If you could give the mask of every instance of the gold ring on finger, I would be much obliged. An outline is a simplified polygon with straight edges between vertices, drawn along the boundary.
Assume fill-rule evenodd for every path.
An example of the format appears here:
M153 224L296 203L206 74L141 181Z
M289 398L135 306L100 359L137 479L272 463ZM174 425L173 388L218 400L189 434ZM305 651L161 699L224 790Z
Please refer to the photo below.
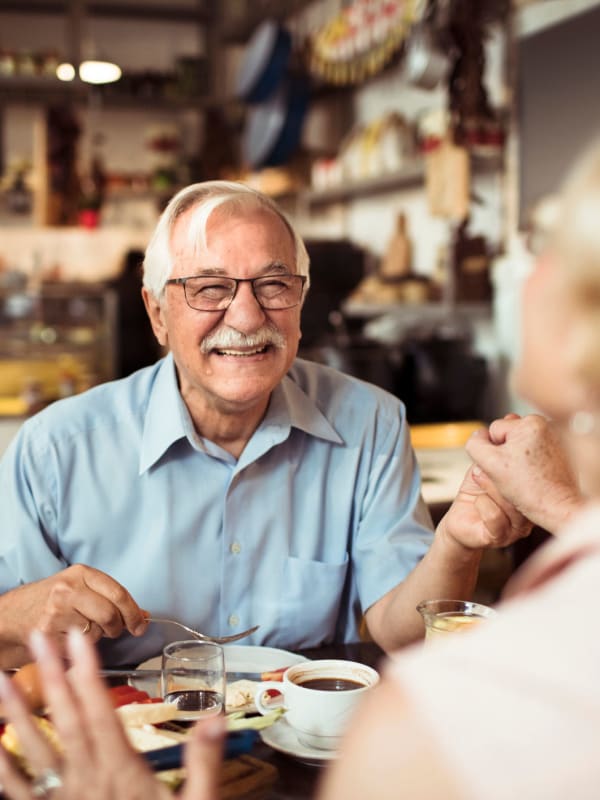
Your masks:
M92 622L89 620L87 620L85 625L81 631L82 635L86 635L91 630Z

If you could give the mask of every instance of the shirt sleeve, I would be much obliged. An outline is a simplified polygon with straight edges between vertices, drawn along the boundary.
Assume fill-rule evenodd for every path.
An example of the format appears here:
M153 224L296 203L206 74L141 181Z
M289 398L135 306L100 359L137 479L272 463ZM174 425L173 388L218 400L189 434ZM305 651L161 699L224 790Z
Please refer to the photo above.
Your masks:
M44 436L37 437L31 431L32 426L25 422L7 449L0 463L0 483L1 491L0 516L0 594L22 584L41 579L65 567L65 562L60 556L55 534L56 506L52 496L52 458L49 448L42 443Z
M593 628L594 608L600 576L600 555L579 560L536 591L499 606L499 617L467 633L450 635L445 641L417 645L388 662L387 673L401 683L404 692L446 762L453 765L460 784L467 788L465 800L511 800L517 797L529 800L562 800L573 795L574 786L579 800L596 798L600 781L600 681L600 639Z
M429 549L433 538L433 526L430 514L420 492L421 482L420 471L410 441L409 429L405 419L404 407L400 403L396 415L386 414L378 421L372 448L364 447L365 458L369 458L368 476L361 500L357 533L353 546L353 558L362 609L366 610L407 576Z

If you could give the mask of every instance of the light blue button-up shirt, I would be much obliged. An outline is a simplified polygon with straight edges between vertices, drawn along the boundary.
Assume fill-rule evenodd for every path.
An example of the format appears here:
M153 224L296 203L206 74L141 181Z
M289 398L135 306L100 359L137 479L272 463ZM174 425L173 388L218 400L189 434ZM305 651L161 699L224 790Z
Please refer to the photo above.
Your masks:
M259 623L259 631L243 642L295 649L336 641L357 641L360 614L406 577L431 544L431 519L420 494L420 479L401 402L386 392L329 368L298 359L272 395L266 415L238 459L197 434L179 393L171 355L151 367L52 405L23 424L0 464L0 592L47 576L77 562L102 570L124 585L140 605L157 615L175 618L214 635L231 634ZM112 663L135 662L159 653L165 640L182 638L176 629L151 625L144 637L102 641L105 660Z

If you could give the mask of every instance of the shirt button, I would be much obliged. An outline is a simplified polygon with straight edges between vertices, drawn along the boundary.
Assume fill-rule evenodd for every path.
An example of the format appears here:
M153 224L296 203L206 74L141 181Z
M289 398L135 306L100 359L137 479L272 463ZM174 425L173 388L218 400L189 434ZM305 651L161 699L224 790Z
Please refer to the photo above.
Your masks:
M236 627L239 625L240 621L238 616L234 614L231 614L228 619L228 623L230 627Z
M230 552L235 555L239 554L241 551L241 546L239 542L233 542L230 546Z

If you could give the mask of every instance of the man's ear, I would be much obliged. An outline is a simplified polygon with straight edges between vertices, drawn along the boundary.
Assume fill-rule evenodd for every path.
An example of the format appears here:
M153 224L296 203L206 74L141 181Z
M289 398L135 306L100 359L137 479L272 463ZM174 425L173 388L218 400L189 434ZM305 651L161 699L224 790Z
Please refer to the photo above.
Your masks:
M164 320L162 308L159 302L151 292L146 287L142 287L141 291L146 310L155 336L161 346L168 347L168 334L167 327Z

